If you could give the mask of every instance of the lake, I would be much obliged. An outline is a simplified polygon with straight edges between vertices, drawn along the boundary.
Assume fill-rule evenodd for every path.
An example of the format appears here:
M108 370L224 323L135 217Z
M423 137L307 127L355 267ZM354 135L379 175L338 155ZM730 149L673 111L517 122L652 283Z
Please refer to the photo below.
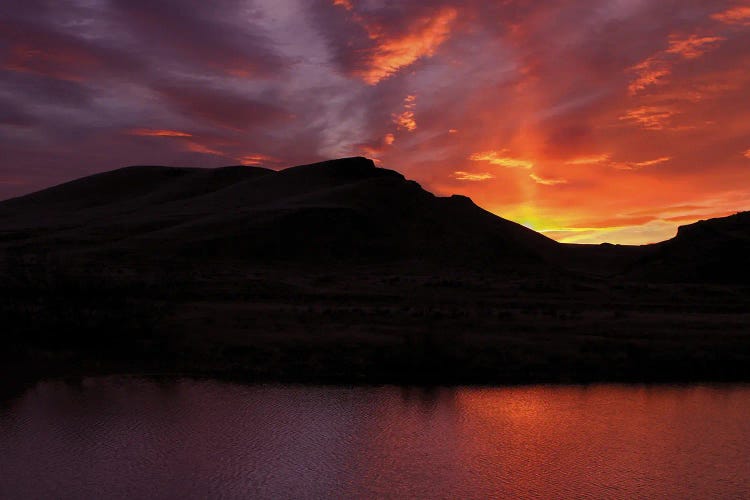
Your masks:
M281 386L248 386L188 379L161 381L119 377L85 379L75 382L43 382L12 399L0 403L0 498L527 498L552 497L603 498L750 498L750 385L637 386L606 385L436 389Z

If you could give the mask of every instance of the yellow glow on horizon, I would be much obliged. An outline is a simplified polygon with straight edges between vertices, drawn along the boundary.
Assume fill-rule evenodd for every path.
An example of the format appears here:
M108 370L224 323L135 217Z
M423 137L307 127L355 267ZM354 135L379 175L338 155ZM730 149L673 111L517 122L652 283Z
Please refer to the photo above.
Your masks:
M640 224L631 224L624 220L618 221L615 217L605 225L580 225L579 221L585 218L586 214L573 212L561 214L529 204L524 204L517 206L509 206L493 207L489 211L500 217L513 221L561 243L594 244L606 243L628 245L639 245L664 241L675 236L677 229L680 225L697 221L705 217L695 214L680 221L670 221L667 217L654 219Z

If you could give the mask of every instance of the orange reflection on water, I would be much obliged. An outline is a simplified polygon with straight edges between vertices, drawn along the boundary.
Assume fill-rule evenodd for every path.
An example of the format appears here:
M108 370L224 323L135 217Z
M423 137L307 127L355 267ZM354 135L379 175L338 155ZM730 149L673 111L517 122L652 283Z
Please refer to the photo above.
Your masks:
M717 472L698 465L713 454L721 462L721 449L738 453L750 435L748 426L741 428L735 424L750 413L750 401L736 393L707 386L693 388L597 386L593 387L541 387L502 389L469 389L456 392L456 410L461 416L463 438L456 441L461 447L461 462L475 464L476 483L485 495L509 494L516 496L599 496L604 492L615 499L639 492L657 491L659 484L680 484L686 493L708 494L705 483ZM725 431L707 430L706 422L726 422Z
M180 498L750 498L750 386L606 386L431 389L286 386L238 386L208 382L180 381L173 383L91 379L76 386L45 382L0 410L0 490L14 498L152 497L161 495Z

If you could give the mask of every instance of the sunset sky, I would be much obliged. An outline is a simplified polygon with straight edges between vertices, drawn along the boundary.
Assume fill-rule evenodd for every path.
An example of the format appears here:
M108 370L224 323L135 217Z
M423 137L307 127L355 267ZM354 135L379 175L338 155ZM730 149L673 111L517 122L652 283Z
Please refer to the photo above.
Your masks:
M722 0L502 0L492 1L278 0L3 0L0 10L0 200L78 177L131 164L210 166L241 164L278 168L336 157L362 155L374 158L381 166L398 170L437 194L464 193L484 208L566 242L648 243L672 237L678 225L750 209L750 2Z

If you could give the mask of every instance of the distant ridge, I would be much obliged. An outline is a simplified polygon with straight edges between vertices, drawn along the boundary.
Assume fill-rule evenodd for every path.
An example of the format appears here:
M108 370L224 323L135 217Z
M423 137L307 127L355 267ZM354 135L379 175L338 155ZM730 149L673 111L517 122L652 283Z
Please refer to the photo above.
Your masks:
M679 227L676 238L654 245L654 251L635 266L632 273L635 277L668 282L699 282L750 283L750 212L742 212L726 217L699 221L695 223Z
M234 166L212 169L154 166L132 166L86 177L0 203L0 252L129 255L137 259L211 259L215 263L225 259L255 264L279 262L329 265L333 262L404 263L520 272L526 275L553 272L571 272L639 280L677 282L750 282L750 212L683 226L675 238L658 244L636 247L616 245L563 245L525 227L485 211L464 196L437 197L395 171L377 167L370 158L351 157L297 166L278 171L257 167Z

